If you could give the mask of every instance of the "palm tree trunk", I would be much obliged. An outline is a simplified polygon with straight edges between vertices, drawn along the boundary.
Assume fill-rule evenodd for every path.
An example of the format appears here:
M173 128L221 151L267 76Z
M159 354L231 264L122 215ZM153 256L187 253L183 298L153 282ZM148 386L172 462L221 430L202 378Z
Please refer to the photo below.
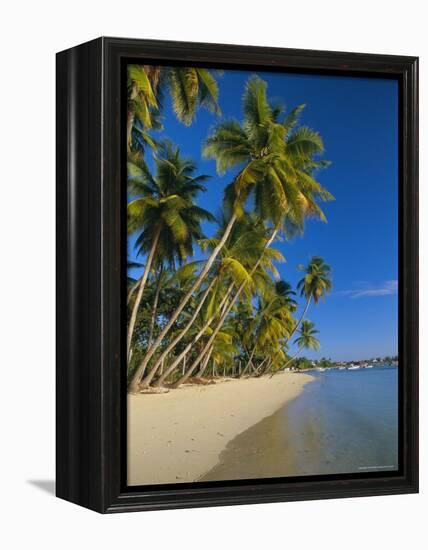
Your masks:
M262 368L266 362L269 358L267 357L265 357L262 361L260 365L256 368L255 367L254 372L257 378L259 372Z
M265 250L268 248L275 238L280 228L276 227L271 236L265 245L262 253L257 261L249 273L249 278L243 281L237 290L229 305L221 316L219 321L202 352L192 365L185 375L173 384L174 389L179 386L179 385L187 380L200 363L223 325L227 316L232 309L240 295L244 289L248 281L256 271L262 261Z
M157 309L160 291L161 285L161 281L163 268L161 264L159 269L153 305L150 323L150 328L148 342L148 347L150 346L153 338L154 329L157 312Z
M127 121L127 150L129 154L131 151L132 131L135 118L135 105L133 101L132 102L128 102Z
M297 356L297 355L303 350L299 349L298 350L285 364L282 368L277 371L272 373L270 377L271 378L276 374L284 370Z
M266 357L257 370L257 372L256 377L260 377L263 376L267 372L271 365L272 361L271 357ZM266 362L267 360L267 364Z
M305 307L298 321L292 330L290 334L285 343L285 344L289 342L302 322L306 314L310 304L311 300L311 296L308 297Z
M240 373L240 378L242 378L249 368L252 363L252 360L257 346L255 345L251 353L248 361L241 374Z
M127 351L128 363L130 359L131 344L137 316L138 310L140 305L144 290L147 279L150 272L153 260L157 247L159 239L160 233L160 226L156 232L153 241L152 245L145 267L144 272L139 285L138 291L129 322L128 326L127 345Z
M141 279L139 279L130 289L127 296L127 304L129 304L131 298L133 293L136 291L139 286Z
M203 305L207 298L210 291L214 285L216 281L217 277L214 277L210 284L204 292L196 308L187 324L171 343L167 347L162 353L144 380L141 381L141 387L148 387L156 373L162 361L173 349L181 340L192 326L198 315Z
M178 356L165 372L164 375L159 378L154 385L156 387L161 386L169 374L174 370L181 360L192 348L196 344L206 331L215 318L213 315L205 324L190 343L186 347ZM229 287L220 305L220 310L226 302L233 288L233 282ZM142 382L142 387L147 387L147 376ZM150 383L151 378L148 383Z
M209 360L213 352L213 348L212 346L210 350L207 354L204 360L200 369L197 374L198 377L202 377L208 365Z
M237 215L233 214L229 221L229 222L219 243L214 249L197 279L193 284L180 303L168 322L158 336L150 349L148 349L143 360L137 369L131 382L131 386L136 389L144 374L146 366L168 332L194 293L199 287L205 278L219 253L225 244L236 221Z

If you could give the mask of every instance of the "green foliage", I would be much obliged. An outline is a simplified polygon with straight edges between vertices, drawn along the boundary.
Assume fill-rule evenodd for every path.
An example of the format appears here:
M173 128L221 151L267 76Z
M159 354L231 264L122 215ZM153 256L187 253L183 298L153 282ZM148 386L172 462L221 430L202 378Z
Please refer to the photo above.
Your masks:
M144 161L128 163L131 167L128 176L130 183L130 191L138 196L128 203L128 230L130 234L138 232L136 243L138 254L144 254L151 248L156 232L160 229L160 235L157 251L157 262L166 262L171 266L175 265L176 259L180 264L188 257L193 256L193 246L195 241L202 238L201 222L205 220L213 221L214 217L207 211L197 206L194 202L198 192L206 190L201 182L206 180L208 176L194 176L195 166L193 162L180 156L179 147L175 148L168 144L164 144L156 157L155 162L157 171L155 177L150 174Z
M305 275L299 282L297 286L303 296L307 299L312 298L316 304L323 297L330 292L332 287L331 274L331 269L329 265L327 265L321 257L314 256L309 263L307 267L303 266L298 266L305 271Z
M220 120L203 144L203 156L215 160L218 173L234 169L235 175L225 190L223 208L217 219L197 204L199 194L204 192L209 176L196 174L196 166L192 159L183 157L179 148L168 142L155 139L155 132L160 129L164 95L169 93L175 115L184 125L191 125L200 106L220 116L218 84L214 72L200 68L130 65L128 73L128 120L129 128L127 185L130 198L128 205L128 233L136 235L136 251L144 263L155 239L159 235L155 256L138 310L132 354L128 371L130 377L141 362L150 343L174 318L168 337L161 341L147 368L159 361L164 366L154 379L155 384L164 369L178 362L166 376L169 382L177 381L182 373L184 356L188 365L198 358L208 343L210 372L236 376L242 371L255 376L269 371L278 371L291 361L294 368L308 368L309 360L304 358L291 360L286 349L298 327L296 293L289 283L280 279L277 265L286 260L270 240L274 227L287 237L303 230L305 219L312 216L325 221L319 202L334 199L315 178L314 173L329 164L318 157L324 152L323 140L317 132L298 123L305 105L299 105L287 113L282 105L273 103L267 96L267 84L256 75L247 80L242 103L243 120ZM301 295L317 302L331 290L331 270L321 257L313 257L297 287ZM314 324L307 320L301 323L294 342L300 350L318 350L320 345ZM207 264L211 268L177 318L172 316ZM212 264L194 254L197 245L204 254L212 254L223 238L224 244ZM128 302L130 311L136 302L135 291L138 281L128 278ZM201 230L204 221L218 224L215 234L207 238ZM224 310L235 296L239 297L220 328L216 330ZM150 171L146 161L148 148L153 152L154 169ZM238 216L226 241L223 237L234 215ZM130 262L129 268L142 267Z
M230 168L240 168L239 172L225 193L225 205L240 216L244 214L243 207L250 195L254 195L255 210L262 219L271 222L275 225L282 223L289 234L293 230L302 230L305 217L313 215L325 221L324 215L316 201L330 200L334 198L311 176L313 171L317 166L315 156L323 153L324 147L320 134L306 127L295 128L299 114L303 106L296 107L281 124L278 120L283 108L274 105L267 99L267 84L257 76L252 76L247 83L243 99L243 121L230 120L219 122L205 142L203 150L204 157L216 159L218 173L223 173Z
M320 346L320 342L315 335L319 333L319 331L315 329L314 323L308 320L304 320L301 325L298 338L295 341L299 348L310 349L315 350L319 350Z

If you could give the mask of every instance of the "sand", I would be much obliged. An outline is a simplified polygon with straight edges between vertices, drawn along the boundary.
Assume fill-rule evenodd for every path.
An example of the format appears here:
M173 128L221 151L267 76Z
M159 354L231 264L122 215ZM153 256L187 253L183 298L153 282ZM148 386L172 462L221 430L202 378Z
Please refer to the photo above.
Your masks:
M238 380L229 380L206 386L185 386L165 394L141 394L128 396L128 485L142 485L191 482L200 479L218 464L220 455L229 441L267 417L300 394L305 384L313 379L310 375L298 373L282 373L271 378L267 377Z

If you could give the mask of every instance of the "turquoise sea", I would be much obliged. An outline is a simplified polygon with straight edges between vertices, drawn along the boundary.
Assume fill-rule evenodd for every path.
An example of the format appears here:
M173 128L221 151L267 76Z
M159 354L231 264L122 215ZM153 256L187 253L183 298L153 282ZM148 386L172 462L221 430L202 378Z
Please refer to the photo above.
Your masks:
M378 366L370 369L313 371L309 373L316 379L306 385L301 395L230 442L220 457L220 462L203 480L332 474L397 470L398 466L398 367Z

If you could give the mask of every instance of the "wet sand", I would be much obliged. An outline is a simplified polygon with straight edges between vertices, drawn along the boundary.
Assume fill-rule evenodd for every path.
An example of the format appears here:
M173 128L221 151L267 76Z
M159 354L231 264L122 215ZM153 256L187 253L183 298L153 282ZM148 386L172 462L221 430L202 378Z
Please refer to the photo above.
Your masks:
M248 429L229 442L225 449L220 455L218 464L211 470L200 478L200 481L211 481L281 477L293 475L297 475L298 465L293 448L293 440L290 436L290 432L287 425L286 404L273 414Z
M299 398L288 402L272 414L230 441L220 456L219 462L212 470L201 477L200 481L207 481L317 475L378 471L390 471L397 468L397 422L397 371L393 369L373 369L373 370L349 372L335 371L316 374L313 383L307 385Z
M221 467L221 457L230 442L240 434L244 437L248 429L254 425L256 430L262 421L300 394L312 377L306 374L283 373L271 378L267 377L224 381L210 386L187 386L165 394L149 395L129 395L128 400L128 485L143 485L186 482L208 479L216 469ZM251 473L250 477L260 477L256 459L251 472L241 454L240 465L236 469L236 476L245 477L247 471ZM266 454L274 441L270 441L268 434L264 434L261 426L259 436L265 438ZM228 473L225 478L218 469L217 479L233 479ZM261 441L254 450L254 455L262 451Z

